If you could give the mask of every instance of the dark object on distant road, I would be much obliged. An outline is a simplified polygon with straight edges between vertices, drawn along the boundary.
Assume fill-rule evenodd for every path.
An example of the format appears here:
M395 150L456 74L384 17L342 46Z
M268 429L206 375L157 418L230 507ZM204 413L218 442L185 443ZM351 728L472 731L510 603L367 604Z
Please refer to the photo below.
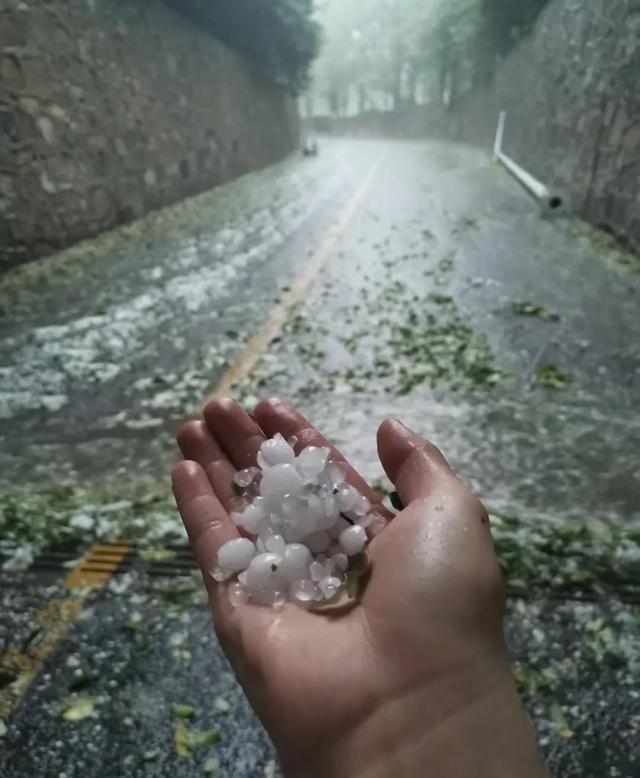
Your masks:
M306 139L303 143L302 148L302 152L303 156L308 157L314 157L318 155L318 145L316 139Z

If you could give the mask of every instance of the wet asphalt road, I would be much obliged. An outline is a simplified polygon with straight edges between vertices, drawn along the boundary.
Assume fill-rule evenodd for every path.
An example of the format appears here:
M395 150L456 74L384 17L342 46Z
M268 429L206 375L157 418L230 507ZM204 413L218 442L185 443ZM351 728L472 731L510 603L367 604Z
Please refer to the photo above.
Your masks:
M43 267L43 271L5 293L0 351L0 471L7 482L100 480L111 474L164 473L173 458L172 436L181 419L194 412L241 350L243 340L256 329L312 256L376 162L379 168L306 298L304 310L312 322L324 320L327 331L315 344L329 353L329 370L344 351L336 341L353 306L366 294L381 293L383 284L399 278L423 298L434 292L451 296L464 319L488 338L498 366L512 382L487 398L419 387L407 397L388 397L373 378L356 396L318 388L312 393L298 392L306 355L288 352L284 380L270 374L246 394L283 393L321 420L372 477L376 469L372 430L361 422L401 414L435 439L495 509L581 519L588 511L607 521L638 521L640 478L633 454L640 443L637 409L640 396L640 321L637 298L640 275L616 265L609 250L575 233L572 223L543 220L527 196L480 151L449 144L327 141L318 159L291 159L92 243ZM536 364L551 363L571 375L573 383L564 391L541 391L532 386ZM510 305L521 302L542 306L559 321L512 314ZM445 262L449 272L423 275ZM275 347L273 360L286 352Z
M544 220L520 188L476 149L448 144L326 140L317 159L293 158L39 264L17 283L0 288L0 476L5 484L98 483L143 475L161 479L175 456L172 439L176 427L201 401L239 355L244 341L262 322L299 275L373 169L373 178L298 309L313 331L300 339L291 332L272 344L237 392L247 402L261 394L280 394L294 399L372 479L380 475L374 452L374 422L396 414L437 442L492 510L533 520L586 520L635 525L640 518L640 274L621 264L620 256L573 222ZM0 775L43 776L200 775L208 758L221 761L220 774L260 776L274 773L273 752L254 720L208 629L208 613L195 592L176 602L142 576L115 580L88 608L50 658L0 738ZM400 282L422 301L430 296L448 297L473 332L487 337L496 370L505 376L491 389L462 382L454 392L450 381L398 395L373 372L355 388L344 372L366 356L368 339L381 339L390 284ZM547 732L545 745L562 775L634 775L640 702L627 681L614 673L568 682L566 704L580 710L582 739L565 740ZM40 577L17 573L3 574L3 617L0 620L1 650L30 641L34 617L51 600L64 596L54 573L47 588ZM543 629L558 643L581 640L572 611L558 615L563 606L518 619L514 608L509 634L515 654L526 652ZM177 757L173 742L172 702L190 703L196 718L186 723L200 730L219 725L223 736L216 745L195 750L189 758ZM92 717L74 723L61 720L60 702L79 678L98 703ZM536 365L551 363L572 377L565 389L548 389L535 384ZM525 301L547 309L551 317L515 315L511 305ZM345 348L345 333L359 337L364 356ZM222 696L232 708L227 712L213 711L211 701ZM142 629L130 615L142 610L146 614ZM317 376L336 376L329 386Z

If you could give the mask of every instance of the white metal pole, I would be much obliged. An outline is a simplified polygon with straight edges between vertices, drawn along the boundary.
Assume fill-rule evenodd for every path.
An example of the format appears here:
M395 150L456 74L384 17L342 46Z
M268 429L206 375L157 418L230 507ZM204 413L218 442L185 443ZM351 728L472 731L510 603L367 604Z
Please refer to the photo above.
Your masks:
M506 121L506 111L501 111L498 118L498 124L494 146L494 159L502 164L508 171L523 187L530 194L534 196L545 210L556 211L562 206L562 199L558 194L553 192L541 182L528 172L502 151L502 146Z
M494 160L497 160L502 149L502 143L503 139L506 116L506 112L502 110L499 114L497 130L494 145Z

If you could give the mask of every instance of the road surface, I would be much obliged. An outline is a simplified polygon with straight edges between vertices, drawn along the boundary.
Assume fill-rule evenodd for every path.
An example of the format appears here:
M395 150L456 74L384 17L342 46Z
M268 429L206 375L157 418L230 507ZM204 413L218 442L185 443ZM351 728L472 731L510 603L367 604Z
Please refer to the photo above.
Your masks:
M248 403L266 393L292 398L374 482L381 476L374 449L375 425L387 415L398 416L435 441L496 515L513 516L533 527L539 522L586 524L602 532L637 527L640 516L640 417L640 326L637 263L576 220L544 220L520 187L478 150L449 143L324 140L318 158L294 157L26 268L0 281L0 476L22 528L20 511L39 490L48 496L40 536L15 535L4 556L28 539L24 559L43 539L60 540L60 526L74 522L69 541L120 530L120 536L168 543L175 520L168 498L139 498L142 487L166 493L165 476L175 456L173 436L181 420L196 413L204 397L221 389ZM4 572L0 646L11 667L0 676L0 694L7 693L5 733L0 739L0 772L5 776L201 775L204 766L233 777L276 774L270 747L238 690L208 628L208 614L188 578L179 583L138 572L113 577L104 591L77 605L67 636L51 634L58 603L67 601L63 571ZM640 702L632 684L640 645L627 635L639 624L637 609L618 604L513 601L508 629L513 650L540 676L551 665L562 677L561 708L540 704L541 736L548 754L562 775L628 775L637 765ZM196 729L221 728L220 740L181 758L175 751L173 702L194 706ZM616 636L626 636L615 651L635 657L617 671L591 653L588 679L565 665L564 657L593 649L608 618ZM96 708L77 722L61 718L70 693L89 695ZM36 680L16 694L22 672ZM50 640L50 653L32 647ZM76 500L70 521L66 500Z

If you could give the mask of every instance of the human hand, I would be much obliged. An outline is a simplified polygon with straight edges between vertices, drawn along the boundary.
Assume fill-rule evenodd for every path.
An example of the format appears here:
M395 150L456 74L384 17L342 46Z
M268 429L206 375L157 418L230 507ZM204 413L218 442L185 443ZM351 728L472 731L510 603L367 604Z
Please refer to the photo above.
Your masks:
M222 645L249 700L275 743L286 776L386 776L397 772L404 776L546 776L529 723L515 692L502 635L503 597L501 577L491 538L488 517L482 505L455 476L439 451L396 420L385 421L377 433L380 460L406 508L394 517L387 511L389 525L367 546L372 575L358 603L344 614L327 616L288 603L281 612L255 605L230 606L224 584L216 584L208 572L215 566L218 547L238 534L228 514L240 507L231 482L236 470L254 465L260 443L277 432L298 438L297 449L310 445L331 445L293 407L272 399L257 405L253 419L231 399L209 403L202 421L189 422L179 431L178 442L185 458L173 471L174 494L209 593L215 626ZM375 503L378 498L349 465L347 479ZM334 448L331 459L344 459Z

